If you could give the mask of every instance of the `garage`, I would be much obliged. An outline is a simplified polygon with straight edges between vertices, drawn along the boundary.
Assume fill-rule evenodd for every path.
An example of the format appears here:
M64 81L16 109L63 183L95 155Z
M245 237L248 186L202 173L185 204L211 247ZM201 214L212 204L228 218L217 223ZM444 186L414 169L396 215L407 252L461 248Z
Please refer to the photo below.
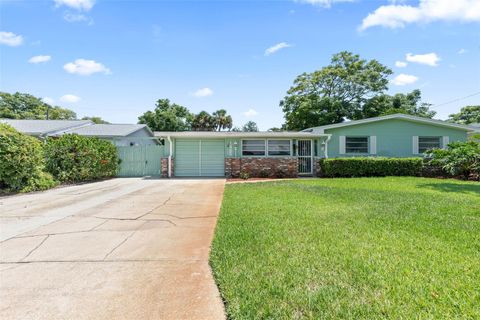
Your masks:
M176 139L175 146L175 153L174 174L178 177L221 177L225 176L225 143L224 139Z

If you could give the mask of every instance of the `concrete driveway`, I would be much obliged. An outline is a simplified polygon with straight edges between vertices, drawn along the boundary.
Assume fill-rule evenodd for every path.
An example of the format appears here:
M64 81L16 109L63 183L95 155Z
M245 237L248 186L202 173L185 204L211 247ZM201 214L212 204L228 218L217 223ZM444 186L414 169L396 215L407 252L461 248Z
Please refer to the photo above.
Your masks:
M224 188L224 180L164 180L131 178L112 180L57 189L39 193L0 198L0 319L225 319L223 307L208 264L209 250Z

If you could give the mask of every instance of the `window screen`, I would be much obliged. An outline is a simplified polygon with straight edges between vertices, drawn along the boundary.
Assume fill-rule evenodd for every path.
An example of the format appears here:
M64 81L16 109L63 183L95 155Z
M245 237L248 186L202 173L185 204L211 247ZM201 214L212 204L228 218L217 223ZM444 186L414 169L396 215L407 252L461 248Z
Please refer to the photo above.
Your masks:
M419 153L423 153L430 149L436 148L440 148L441 146L441 142L440 144L441 137L419 137L418 141Z
M265 156L265 140L243 140L242 143L242 155L245 156Z
M271 156L287 156L291 155L290 140L268 140L268 155Z
M369 153L368 144L368 137L346 137L345 144L345 149L346 153Z

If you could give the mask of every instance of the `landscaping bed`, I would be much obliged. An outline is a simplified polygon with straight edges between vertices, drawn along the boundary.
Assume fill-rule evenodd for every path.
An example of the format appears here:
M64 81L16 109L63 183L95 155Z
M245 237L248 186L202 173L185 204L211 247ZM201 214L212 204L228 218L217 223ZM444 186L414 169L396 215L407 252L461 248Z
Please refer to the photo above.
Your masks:
M480 184L475 182L408 177L384 177L386 178L315 179L227 185L211 253L211 264L230 319L359 319L480 318L480 293L477 288L480 281Z

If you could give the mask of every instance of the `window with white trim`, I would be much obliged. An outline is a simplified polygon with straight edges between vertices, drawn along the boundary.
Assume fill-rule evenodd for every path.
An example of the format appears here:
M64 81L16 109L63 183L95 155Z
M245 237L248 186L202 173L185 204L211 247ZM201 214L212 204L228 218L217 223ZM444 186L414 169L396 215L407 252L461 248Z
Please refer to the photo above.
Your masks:
M425 152L430 149L436 148L440 148L441 146L441 138L443 137L431 137L419 136L418 139L418 150L420 154Z
M265 156L266 154L266 145L265 140L242 140L242 155L245 156Z
M291 154L291 145L290 140L268 140L268 155L271 156L290 156Z
M369 141L368 137L352 137L347 136L345 139L345 152L348 153L359 153L368 154L369 152Z

